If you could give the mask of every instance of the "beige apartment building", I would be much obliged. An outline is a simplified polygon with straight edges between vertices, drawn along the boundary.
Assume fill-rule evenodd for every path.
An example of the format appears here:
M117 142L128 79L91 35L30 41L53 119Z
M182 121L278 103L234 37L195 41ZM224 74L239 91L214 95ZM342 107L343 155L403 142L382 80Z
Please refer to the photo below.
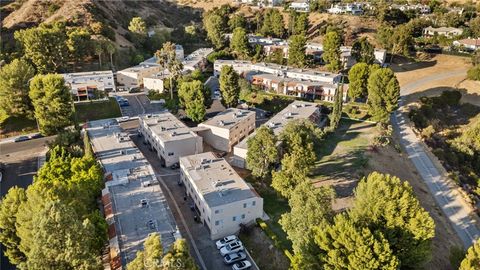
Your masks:
M173 115L169 112L162 112L157 114L141 116L139 118L140 125L139 130L144 139L157 154L161 161L161 164L167 167L179 162L180 157L199 153L203 152L203 142L202 137L199 136Z
M117 82L122 85L128 88L141 87L143 86L143 80L144 78L160 72L162 68L157 64L141 64L136 66L125 69L117 72Z
M240 229L240 224L251 224L258 218L263 218L263 199L256 193L254 189L241 178L229 164L225 159L216 157L212 152L208 152L195 155L180 157L181 180L185 187L187 195L193 200L201 221L209 229L212 240L224 237L228 235L237 233Z
M320 119L320 109L316 103L307 102L301 101L294 101L288 106L280 112L274 116L266 123L264 125L273 130L274 134L278 136L283 130L287 123L291 121L303 119L307 119L315 123L319 123ZM234 146L234 155L232 159L232 165L242 168L247 168L246 161L248 149L247 148L247 140L252 136L254 136L255 132L241 141L241 142Z
M232 147L252 132L255 128L255 112L247 110L232 108L230 108L222 112L198 125L199 129L198 134L203 137L204 141L214 148L219 150L228 152L232 151Z

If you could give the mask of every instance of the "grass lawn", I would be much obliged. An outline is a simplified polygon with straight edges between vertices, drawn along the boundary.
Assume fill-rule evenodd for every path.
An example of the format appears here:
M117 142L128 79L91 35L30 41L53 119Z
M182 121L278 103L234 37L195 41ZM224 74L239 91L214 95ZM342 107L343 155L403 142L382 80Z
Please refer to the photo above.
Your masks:
M119 106L115 99L116 98L109 98L109 101L98 102L80 103L75 104L75 107L77 115L77 120L82 123L83 122L96 120L103 119L119 117L121 116L121 111Z
M3 138L15 136L23 134L33 133L37 131L37 125L35 120L28 119L23 117L9 117L0 123L0 138Z

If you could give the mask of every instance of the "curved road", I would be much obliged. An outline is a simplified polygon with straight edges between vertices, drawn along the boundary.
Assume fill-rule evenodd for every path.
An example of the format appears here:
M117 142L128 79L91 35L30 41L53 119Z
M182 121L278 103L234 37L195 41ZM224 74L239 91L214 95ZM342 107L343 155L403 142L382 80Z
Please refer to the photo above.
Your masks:
M438 171L433 162L427 154L422 144L406 121L405 116L399 108L392 117L392 122L400 138L401 143L415 166L418 172L427 185L431 193L442 210L449 220L462 242L465 248L470 247L480 236L480 231L476 224L474 218L470 217L471 210L455 186L445 177ZM403 97L422 85L432 82L460 76L466 74L466 69L460 69L442 73L440 73L425 77L420 80L407 84L401 88L401 98L399 103L400 107L403 105Z

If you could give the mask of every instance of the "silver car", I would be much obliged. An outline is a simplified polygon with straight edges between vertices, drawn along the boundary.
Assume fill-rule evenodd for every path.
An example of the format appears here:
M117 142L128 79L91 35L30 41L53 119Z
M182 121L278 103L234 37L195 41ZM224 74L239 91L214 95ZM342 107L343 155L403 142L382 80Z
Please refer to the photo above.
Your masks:
M242 251L240 251L240 252L228 254L224 257L224 261L226 264L230 264L246 259L246 253Z
M245 250L241 241L236 241L231 243L230 243L220 249L220 252L222 256L224 256L228 254L234 253Z

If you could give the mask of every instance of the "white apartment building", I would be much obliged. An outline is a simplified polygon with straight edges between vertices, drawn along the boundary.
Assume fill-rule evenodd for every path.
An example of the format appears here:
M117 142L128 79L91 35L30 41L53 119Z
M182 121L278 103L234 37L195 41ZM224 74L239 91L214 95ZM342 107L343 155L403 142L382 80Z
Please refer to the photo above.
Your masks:
M245 182L235 171L225 159L216 157L212 152L207 152L201 154L186 156L180 158L180 165L181 171L180 178L185 187L187 195L193 199L196 208L200 215L200 219L209 230L212 241L238 232L241 224L251 224L258 218L263 217L263 200L250 185Z
M435 28L430 26L428 27L423 29L423 35L426 36L433 36L436 34L440 36L445 36L450 38L458 36L463 34L463 29L459 28L451 27L441 27Z
M208 56L214 51L213 48L200 48L193 52L183 59L183 72L188 72L193 71L197 69L203 70L205 68L207 55Z
M204 141L214 148L222 151L229 152L233 150L233 146L242 140L252 132L255 128L255 112L253 111L238 109L234 108L230 108L222 112L198 125L198 127L204 129L199 129L198 134L203 137Z
M296 0L298 1L291 2L289 8L294 10L298 12L309 12L310 10L310 0Z
M273 130L274 134L278 136L283 130L287 123L294 120L303 119L307 119L315 123L319 123L320 119L320 109L317 105L319 104L309 102L299 101L294 101L288 106L280 112L274 116L266 123L264 125L268 127ZM246 161L248 149L247 142L250 137L254 136L255 132L254 132L239 143L234 147L234 155L232 159L232 165L242 168L246 168L247 166Z
M157 154L160 160L162 165L168 167L178 162L180 157L200 153L203 151L203 142L201 137L194 132L172 114L166 111L157 114L140 116L139 121L140 125L139 130L144 139Z
M114 76L112 70L107 71L80 72L74 73L69 73L61 74L63 77L67 86L69 87L73 96L80 100L88 99L92 98L93 91L97 90L102 91L116 91Z
M328 9L327 10L328 13L335 14L345 14L360 15L364 12L361 4L355 3L351 3L343 5L341 4L337 4L333 5Z
M328 83L335 84L340 82L341 78L341 74L332 73L328 72L323 72L307 69L294 68L270 63L253 63L250 61L228 60L216 60L214 64L214 76L218 77L220 73L222 67L226 65L232 66L237 73L242 74L253 71L261 73L265 73L272 74L278 76L295 79L302 80L308 80Z
M117 72L117 82L122 85L128 88L141 87L143 86L143 80L144 78L160 72L161 68L159 64L153 63L151 64L140 64L136 66L125 69Z
M169 77L164 73L166 72L161 72L148 76L144 77L143 80L143 87L149 90L153 90L156 91L160 93L163 93L165 89L164 88L164 80Z

